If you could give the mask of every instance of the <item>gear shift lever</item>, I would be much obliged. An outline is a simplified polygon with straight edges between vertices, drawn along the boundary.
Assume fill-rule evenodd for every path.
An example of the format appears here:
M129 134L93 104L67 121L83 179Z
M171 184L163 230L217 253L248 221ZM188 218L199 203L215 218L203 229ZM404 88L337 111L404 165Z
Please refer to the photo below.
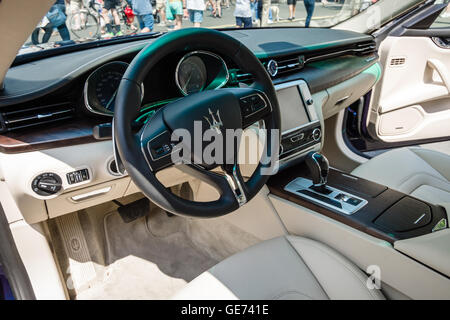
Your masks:
M317 152L311 152L306 155L305 161L310 171L310 177L308 178L301 176L294 179L285 186L284 190L292 193L310 202L328 209L330 209L337 211L346 215L350 215L356 212L369 203L368 201L345 191L343 191L335 187L333 181L333 176L330 177L330 182L333 186L327 186L327 180L329 172L329 163L325 156Z
M305 160L312 177L313 186L312 187L315 191L326 194L330 193L326 187L329 170L329 162L325 156L317 152L312 151L307 154Z

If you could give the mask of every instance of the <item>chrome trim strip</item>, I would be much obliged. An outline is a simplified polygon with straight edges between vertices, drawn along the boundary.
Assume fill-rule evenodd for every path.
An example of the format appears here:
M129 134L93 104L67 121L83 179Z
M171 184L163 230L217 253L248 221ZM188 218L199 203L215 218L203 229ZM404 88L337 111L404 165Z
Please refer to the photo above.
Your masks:
M269 60L266 66L266 69L270 76L275 77L278 73L279 69L277 61L273 59ZM271 65L273 65L274 63L275 71L272 72L271 69Z
M108 193L113 188L110 186L107 187L95 190L82 194L76 195L71 197L71 200L75 202L79 202L94 198Z
M319 186L326 185L327 181L327 176L325 177L323 177L321 171L321 167L317 160L314 156L315 155L319 153L317 152L315 152L312 157L312 158L317 166L319 170L320 174L320 182L318 184L314 184L314 185Z
M293 132L308 126L319 123L321 122L319 120L315 120L317 121L310 122L297 127L292 129L287 130L282 132L282 136L287 135Z
M237 176L237 165L234 165L233 170L232 176L231 176L225 172L225 176L228 182L239 205L239 206L243 206L247 201L246 194L245 196L244 190ZM236 187L238 189L240 194L238 195L236 191Z
M301 83L305 83L305 81L303 80L296 80L294 81L286 82L279 84L274 85L276 91L287 88L300 85Z
M336 101L335 105L338 105L344 102L349 98L350 98L351 95L347 95L341 98Z
M114 158L117 172L121 174L122 175L127 175L126 170L123 171L123 173L120 169L119 162L123 164L123 163L120 158L120 156L118 153L118 152L115 141L114 126L114 121L112 121L112 136L113 154Z
M423 214L413 223L416 224L422 220L424 216L425 218L426 214L425 213Z
M294 160L300 157L305 155L309 152L314 150L315 151L319 151L320 149L320 144L316 144L301 150L296 153L292 154L285 158L279 159L279 163L282 165L291 160ZM281 153L280 156L281 158Z
M369 46L358 49L348 49L334 52L322 55L315 56L308 58L305 60L305 64L309 62L312 62L332 57L339 56L346 53L351 52L357 53L366 51L372 49L376 49L376 45L367 45ZM375 53L375 50L374 52L371 53Z
M345 177L356 181L360 179L359 178L343 173L341 173L342 176L346 176ZM332 168L336 170L338 169Z
M291 152L304 147L304 146L313 142L315 142L320 145L320 142L318 141L312 140L314 141L310 141L301 145L296 146L295 148L289 149L289 150L285 152L284 151L278 155L281 156L279 157L283 156L283 154ZM279 145L282 147L282 144Z
M17 119L9 120L5 120L5 124L8 125L31 120L36 120L50 118L56 115L59 115L72 112L73 108L69 108L64 110L46 113L47 114L39 114L32 116L25 117ZM25 109L24 111L29 111Z

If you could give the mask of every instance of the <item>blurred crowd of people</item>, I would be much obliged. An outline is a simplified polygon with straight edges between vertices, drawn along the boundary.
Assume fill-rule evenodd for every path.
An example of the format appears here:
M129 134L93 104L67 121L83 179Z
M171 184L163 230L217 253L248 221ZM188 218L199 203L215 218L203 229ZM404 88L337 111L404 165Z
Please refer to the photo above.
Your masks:
M222 19L222 10L234 6L233 14L236 28L248 28L258 26L263 27L280 20L280 10L278 0L57 0L41 22L31 39L34 44L47 42L57 29L63 41L70 40L69 28L73 33L82 29L85 22L81 11L86 8L91 9L98 14L98 22L101 26L101 37L110 37L123 35L121 25L128 22L134 33L152 32L156 23L161 27L168 26L175 30L181 28L185 20L190 20L190 26L201 27L206 11L211 10L211 17ZM297 2L302 2L306 13L305 27L309 27L317 4L325 7L337 3L342 4L345 0L286 0L289 11L288 21L294 21ZM359 0L363 6L369 6L379 0ZM42 29L44 34L41 41L37 40ZM67 15L72 16L68 27ZM138 23L131 23L135 18Z

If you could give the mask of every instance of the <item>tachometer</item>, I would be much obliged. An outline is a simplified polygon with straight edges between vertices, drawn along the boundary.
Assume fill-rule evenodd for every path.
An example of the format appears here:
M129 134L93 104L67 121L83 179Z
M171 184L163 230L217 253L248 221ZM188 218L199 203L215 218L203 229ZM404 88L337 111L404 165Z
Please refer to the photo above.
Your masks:
M207 76L206 66L200 57L196 56L189 56L178 66L177 75L177 81L180 89L183 93L188 94L199 92L203 90L206 84Z
M85 84L84 93L84 97L86 108L93 113L104 115L114 115L114 109L115 99L120 82L128 66L126 62L114 61L106 64L100 67L90 74Z
M187 95L201 91L218 89L227 83L229 77L229 73L226 65L223 59L219 56L213 53L205 51L193 51L182 57L178 63L175 74L175 80L178 87L183 95Z

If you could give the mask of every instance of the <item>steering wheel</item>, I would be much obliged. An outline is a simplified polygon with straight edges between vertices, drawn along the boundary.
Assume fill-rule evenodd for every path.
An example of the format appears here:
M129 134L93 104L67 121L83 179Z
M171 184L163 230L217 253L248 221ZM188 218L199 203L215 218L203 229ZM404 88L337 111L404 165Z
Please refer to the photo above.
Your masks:
M263 65L250 50L237 40L221 32L209 29L191 28L168 33L145 47L133 60L122 78L116 97L114 119L114 138L118 153L128 174L141 191L153 202L165 210L178 215L205 218L217 217L234 211L252 199L261 189L270 177L279 148L280 111L274 87L270 78ZM253 85L243 88L225 88L192 94L168 104L156 112L137 133L133 122L138 117L142 102L141 85L151 69L163 58L170 54L191 52L197 50L208 50L220 56L229 58L242 70L252 74L254 81ZM237 132L263 120L266 131L263 156L251 177L247 181L243 179L237 159L239 137L232 143L223 143L222 152L217 152L213 162L203 160L203 155L208 142L181 137L176 133L181 129L192 137L198 137L199 124L201 124L200 139L210 129L225 139L228 131ZM208 202L198 202L184 199L174 194L157 179L156 172L174 165L179 169L213 186L220 194L219 199ZM225 175L211 171L220 165ZM183 155L177 158L173 156L176 152ZM174 137L181 141L174 144Z

